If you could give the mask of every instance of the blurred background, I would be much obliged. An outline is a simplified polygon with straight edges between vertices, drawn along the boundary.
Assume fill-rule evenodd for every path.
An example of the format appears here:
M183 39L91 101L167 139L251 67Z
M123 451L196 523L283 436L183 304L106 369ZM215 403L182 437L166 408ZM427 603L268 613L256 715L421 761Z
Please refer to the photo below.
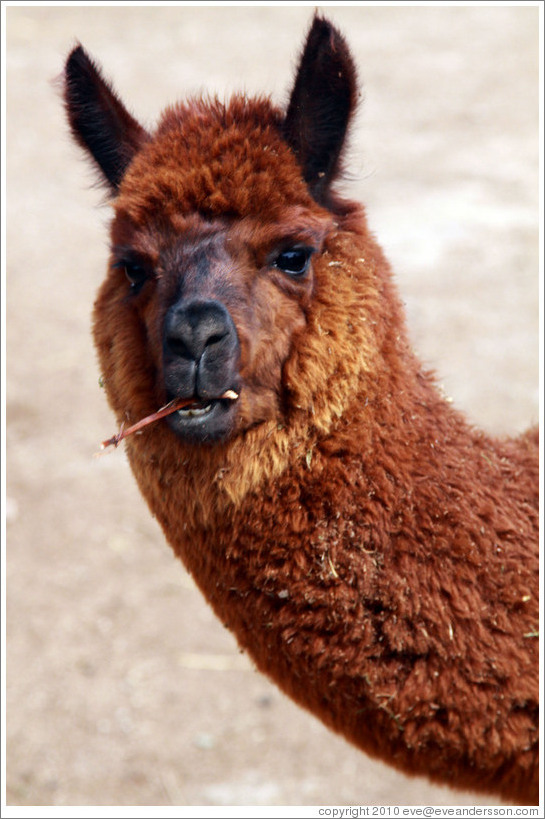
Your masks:
M7 537L7 801L9 805L451 805L495 803L407 778L355 750L285 698L239 653L234 639L213 616L180 563L175 560L135 488L122 448L97 460L92 455L116 427L102 392L90 334L90 310L105 267L109 211L88 164L70 140L54 81L70 48L79 40L101 64L132 113L150 128L165 104L204 90L226 95L235 90L269 93L279 105L287 101L296 60L315 6L46 6L7 7ZM474 422L497 434L520 431L538 420L538 8L522 6L361 6L320 6L347 36L360 71L365 98L352 134L346 193L366 203L370 223L390 258L406 304L414 347L439 374L446 390Z

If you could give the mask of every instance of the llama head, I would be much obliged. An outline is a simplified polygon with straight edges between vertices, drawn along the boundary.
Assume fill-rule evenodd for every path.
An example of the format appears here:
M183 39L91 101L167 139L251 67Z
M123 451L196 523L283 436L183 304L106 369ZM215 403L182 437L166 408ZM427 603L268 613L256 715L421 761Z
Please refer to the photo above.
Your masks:
M262 424L283 422L292 408L312 403L312 396L303 396L314 359L327 358L314 368L312 391L326 393L330 377L351 355L361 359L362 339L351 338L352 353L338 344L336 354L318 352L329 321L339 335L339 313L352 330L354 322L342 304L327 318L316 316L317 305L336 298L346 285L338 282L323 257L329 241L357 208L337 197L332 187L339 175L343 147L358 95L355 69L344 39L328 21L315 16L307 37L286 111L279 110L266 99L236 96L226 105L216 100L194 99L165 110L155 132L149 133L131 116L80 45L68 57L65 74L65 103L72 132L94 161L112 196L111 258L108 273L95 306L95 337L109 399L120 418L138 419L173 397L194 398L193 405L172 415L167 422L182 445L226 441ZM219 398L229 388L241 395L235 403ZM308 346L304 374L298 367L304 343Z

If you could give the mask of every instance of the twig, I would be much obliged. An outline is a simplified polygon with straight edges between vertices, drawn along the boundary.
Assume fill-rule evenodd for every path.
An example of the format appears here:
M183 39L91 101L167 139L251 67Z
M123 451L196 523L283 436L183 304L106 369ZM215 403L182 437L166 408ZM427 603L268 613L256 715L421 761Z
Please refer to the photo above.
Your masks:
M196 403L194 398L185 399L181 398L175 398L157 411L135 423L135 424L127 428L122 424L119 432L101 444L101 451L112 445L116 448L122 440L146 426L169 415L178 410ZM232 390L227 390L216 400L223 399L234 400L238 399L238 394Z

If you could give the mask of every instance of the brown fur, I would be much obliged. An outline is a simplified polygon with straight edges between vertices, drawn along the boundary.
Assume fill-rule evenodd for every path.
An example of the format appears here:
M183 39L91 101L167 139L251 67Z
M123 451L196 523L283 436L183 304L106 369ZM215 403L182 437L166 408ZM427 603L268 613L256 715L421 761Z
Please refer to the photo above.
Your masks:
M188 286L222 302L231 313L240 341L240 404L231 435L213 444L185 442L162 421L126 442L128 456L140 488L169 541L216 612L257 664L282 690L360 748L406 772L426 775L435 781L494 794L526 804L538 803L538 463L537 430L513 440L496 440L475 429L445 399L409 347L402 308L385 258L368 230L361 207L314 193L282 131L283 114L266 101L236 97L227 105L199 100L167 110L153 136L143 138L115 193L111 245L134 248L156 271L155 282L131 300L123 271L111 265L94 308L94 333L109 400L119 421L134 422L164 404L162 326L179 279L172 272L184 268ZM270 249L287 239L315 244L311 276L293 281L266 263ZM194 248L206 248L210 275L197 279Z

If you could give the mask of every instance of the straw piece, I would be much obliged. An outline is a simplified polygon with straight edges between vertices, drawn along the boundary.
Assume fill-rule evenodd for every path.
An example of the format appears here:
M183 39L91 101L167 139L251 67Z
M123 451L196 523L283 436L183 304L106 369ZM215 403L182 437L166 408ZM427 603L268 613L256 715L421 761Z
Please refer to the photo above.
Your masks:
M140 430L144 427L171 414L176 411L182 409L195 403L195 399L175 398L157 411L135 423L135 424L125 429L123 424L118 433L101 443L101 451L112 445L116 448L122 440L132 434ZM223 399L234 400L238 399L238 394L232 390L227 390L218 399Z

